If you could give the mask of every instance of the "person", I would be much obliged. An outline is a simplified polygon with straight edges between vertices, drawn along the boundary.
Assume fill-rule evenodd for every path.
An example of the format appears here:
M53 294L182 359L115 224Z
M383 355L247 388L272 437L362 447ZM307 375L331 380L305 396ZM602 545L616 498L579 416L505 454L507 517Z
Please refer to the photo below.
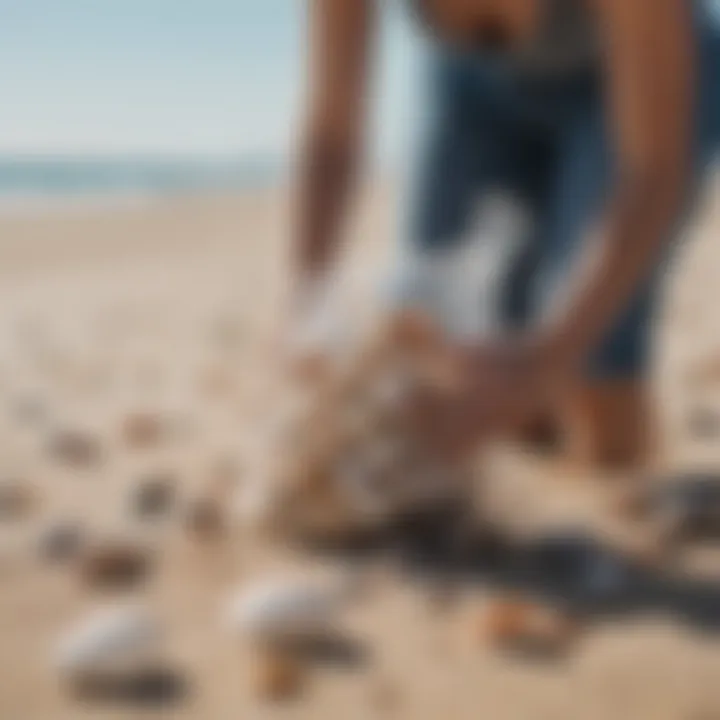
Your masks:
M454 349L462 375L462 393L424 398L422 432L442 449L460 453L488 434L519 432L551 414L567 429L568 449L585 461L629 468L649 457L653 413L648 388L648 365L657 290L673 239L680 234L713 160L720 135L720 31L708 0L416 0L410 6L429 40L423 70L427 82L422 137L411 194L407 241L421 253L447 246L462 237L479 196L500 187L524 204L534 221L523 246L503 280L501 312L504 332L496 339ZM310 57L307 114L302 130L293 272L304 283L323 276L332 265L361 157L378 11L376 0L309 0Z

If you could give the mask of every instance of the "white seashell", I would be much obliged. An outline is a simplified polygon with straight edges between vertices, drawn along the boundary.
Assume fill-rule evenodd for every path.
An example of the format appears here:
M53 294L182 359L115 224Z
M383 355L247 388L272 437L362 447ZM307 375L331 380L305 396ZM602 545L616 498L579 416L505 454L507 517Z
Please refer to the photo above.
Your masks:
M74 627L60 640L55 653L55 665L63 675L74 677L131 670L157 657L161 634L157 620L144 608L135 604L102 608Z
M348 587L342 584L321 583L299 578L267 581L248 589L242 588L228 604L226 619L231 628L260 643L279 643L305 637L321 636L331 631L339 613L349 598Z

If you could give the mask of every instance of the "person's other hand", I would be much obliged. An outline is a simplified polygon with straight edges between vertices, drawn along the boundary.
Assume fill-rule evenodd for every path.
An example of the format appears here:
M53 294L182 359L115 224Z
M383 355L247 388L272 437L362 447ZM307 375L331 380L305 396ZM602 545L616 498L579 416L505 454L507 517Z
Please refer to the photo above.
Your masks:
M332 277L324 276L304 280L298 283L288 296L275 338L275 352L283 370L299 380L312 381L325 374L345 340L343 320L343 312Z
M454 349L457 380L453 387L438 389L428 385L416 394L409 408L411 424L420 440L448 457L459 457L472 452L482 440L513 433L548 407L563 389L571 373L543 342L505 341Z

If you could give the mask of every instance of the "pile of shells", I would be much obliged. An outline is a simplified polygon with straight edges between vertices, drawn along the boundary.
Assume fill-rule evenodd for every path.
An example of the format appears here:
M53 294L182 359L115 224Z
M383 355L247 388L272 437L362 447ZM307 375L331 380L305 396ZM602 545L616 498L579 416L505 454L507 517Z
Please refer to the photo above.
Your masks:
M307 537L334 537L377 528L398 515L468 491L466 468L449 467L418 445L412 431L406 402L419 387L430 385L443 391L453 383L452 361L443 354L441 338L420 318L403 317L385 325L360 353L324 372L322 378L314 378L311 387L296 388L287 416L275 424L261 471L242 490L247 505L259 518L259 525L281 535Z

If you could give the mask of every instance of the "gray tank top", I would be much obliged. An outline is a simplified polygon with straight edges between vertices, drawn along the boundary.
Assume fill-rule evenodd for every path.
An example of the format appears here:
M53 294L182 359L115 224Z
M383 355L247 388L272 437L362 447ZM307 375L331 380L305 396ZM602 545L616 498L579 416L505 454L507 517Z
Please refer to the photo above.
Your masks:
M540 25L534 39L526 46L511 54L510 59L513 65L525 75L543 77L565 77L595 70L599 64L601 49L595 20L587 6L583 0L541 0L543 6Z
M539 27L534 37L525 45L511 51L496 53L518 72L527 77L541 79L545 78L556 79L575 76L596 70L600 59L600 43L594 19L584 0L539 0L541 4ZM424 0L416 0L420 7Z

